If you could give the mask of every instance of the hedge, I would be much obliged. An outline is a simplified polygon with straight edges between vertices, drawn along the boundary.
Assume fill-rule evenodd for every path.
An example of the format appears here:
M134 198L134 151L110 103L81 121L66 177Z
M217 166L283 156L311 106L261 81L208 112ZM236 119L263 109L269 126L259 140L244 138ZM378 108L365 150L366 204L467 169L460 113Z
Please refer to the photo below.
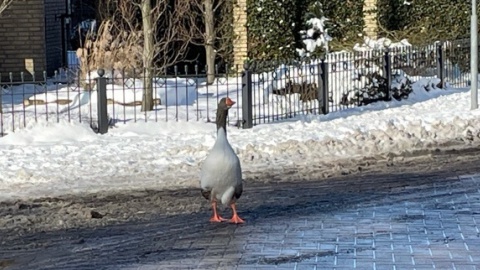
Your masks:
M303 46L301 38L300 31L307 29L305 22L312 17L320 18L324 16L329 19L327 27L330 35L335 40L340 41L336 44L352 40L358 40L359 36L363 29L363 1L353 0L322 0L318 1L308 0L247 0L247 7L248 17L247 24L249 39L249 58L254 59L264 59L287 58L296 57L295 49Z
M378 17L381 28L384 30L381 34L386 34L390 33L399 38L407 38L411 43L419 45L430 43L439 40L453 40L465 37L469 35L470 25L471 1L457 0L409 0L408 2L404 0L378 0Z

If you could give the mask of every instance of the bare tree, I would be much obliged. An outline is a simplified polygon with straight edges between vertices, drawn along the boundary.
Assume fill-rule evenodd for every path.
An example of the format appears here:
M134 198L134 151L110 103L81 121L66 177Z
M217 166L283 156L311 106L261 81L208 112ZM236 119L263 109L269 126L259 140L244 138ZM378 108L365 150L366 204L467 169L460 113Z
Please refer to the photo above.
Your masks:
M5 11L14 0L0 0L0 15Z
M168 67L185 58L189 43L192 37L193 29L188 22L191 15L191 2L188 0L179 0L175 1L163 0L158 0L153 2L150 0L141 0L134 5L140 6L142 21L143 39L144 45L143 49L144 81L144 96L142 100L142 111L148 111L153 110L153 90L152 81L154 76L153 71L155 64L159 67L161 72L165 72Z
M233 36L232 29L233 17L231 16L234 3L234 0L196 0L191 2L195 3L194 10L196 11L191 18L193 21L201 17L201 23L192 23L195 31L195 39L191 40L196 44L205 47L207 70L207 83L212 84L215 79L215 62L217 55L226 56L229 52L229 37Z
M154 103L153 102L153 72L155 53L155 31L154 16L163 13L161 12L153 12L151 0L141 0L140 5L141 12L142 16L143 36L143 40L144 44L143 49L144 80L144 88L142 100L142 111L148 111L153 110ZM156 8L160 8L158 5Z
M141 71L144 81L144 91L141 110L146 111L153 110L154 103L153 88L153 77L158 74L165 74L167 68L184 59L194 31L190 24L191 4L190 0L178 0L174 1L166 0L105 0L98 8L103 11L101 29L103 24L108 24L108 35L98 33L99 37L106 36L107 40L97 47L103 48L107 47L109 56L124 67L131 67L131 61L132 57L136 60L140 58L141 66L136 66L135 71ZM131 48L139 48L140 50L135 51ZM117 70L120 65L116 64ZM133 61L137 65L137 61Z

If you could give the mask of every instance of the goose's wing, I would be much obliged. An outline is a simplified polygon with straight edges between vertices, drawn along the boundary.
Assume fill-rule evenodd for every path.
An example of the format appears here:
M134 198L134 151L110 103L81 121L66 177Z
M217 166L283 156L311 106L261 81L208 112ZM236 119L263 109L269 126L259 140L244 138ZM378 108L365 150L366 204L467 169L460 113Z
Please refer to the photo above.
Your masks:
M236 187L235 185L234 198L235 200L239 199L241 196L243 192L243 184L242 181L239 185L238 183Z
M240 161L237 155L235 153L235 163L236 163L234 167L235 180L235 187L234 185L235 190L234 195L234 199L238 199L242 195L243 189L243 183L241 166ZM233 153L233 148L232 151Z

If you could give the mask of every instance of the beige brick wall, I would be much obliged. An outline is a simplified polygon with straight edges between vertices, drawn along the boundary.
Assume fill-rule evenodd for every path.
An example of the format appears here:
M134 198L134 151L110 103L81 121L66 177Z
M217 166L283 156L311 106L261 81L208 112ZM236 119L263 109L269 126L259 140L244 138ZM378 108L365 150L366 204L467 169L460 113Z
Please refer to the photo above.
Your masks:
M44 11L44 0L29 0L27 1L14 1L10 8L4 11L0 18L0 72L3 78L10 72L18 73L25 72L26 78L32 80L29 71L33 68L41 77L41 73L45 68L46 64L45 60ZM33 67L30 65L33 61Z
M365 35L372 38L377 38L378 32L377 15L375 11L377 7L377 0L365 0L363 9L364 15L364 24L365 22L364 31Z
M247 31L246 25L247 23L247 0L238 0L234 7L233 11L234 21L234 28L235 38L233 43L234 59L234 65L238 65L240 70L243 68L243 64L247 57L248 46Z

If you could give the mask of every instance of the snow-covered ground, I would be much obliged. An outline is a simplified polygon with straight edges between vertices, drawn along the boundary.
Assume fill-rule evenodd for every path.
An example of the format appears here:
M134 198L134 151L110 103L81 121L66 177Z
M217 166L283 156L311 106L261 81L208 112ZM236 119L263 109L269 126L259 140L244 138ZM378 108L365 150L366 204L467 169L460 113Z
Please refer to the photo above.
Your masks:
M28 197L51 196L69 193L142 188L163 188L197 186L200 165L215 141L215 124L199 122L140 122L117 125L104 135L95 135L87 124L65 122L55 123L39 120L39 122L0 138L0 200ZM335 160L377 156L426 148L457 139L476 139L480 125L480 110L470 110L470 94L468 89L431 90L429 93L417 86L408 100L378 103L319 116L305 116L273 124L263 124L247 130L230 127L229 136L231 143L241 159L245 173L267 171L281 172L283 168L311 164L333 164Z

